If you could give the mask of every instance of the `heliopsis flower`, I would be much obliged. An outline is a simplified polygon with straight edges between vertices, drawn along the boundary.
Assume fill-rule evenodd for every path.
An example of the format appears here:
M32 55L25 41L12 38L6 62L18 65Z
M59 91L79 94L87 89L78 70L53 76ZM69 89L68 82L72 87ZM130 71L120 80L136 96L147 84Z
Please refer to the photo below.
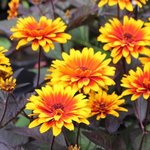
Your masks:
M99 30L101 34L100 35L97 40L105 44L103 47L104 50L111 50L111 55L113 58L113 63L117 63L122 57L124 57L129 65L131 62L131 56L138 58L139 56L139 54L145 54L148 49L144 46L146 46L150 45L150 36L149 31L145 28L147 27L143 27L144 23L142 20L134 20L133 18L129 18L126 16L124 16L123 23L122 23L116 18L108 21L111 23L106 23L105 26L100 28Z
M78 123L82 123L89 124L89 122L86 117L89 117L90 109L87 105L87 100L83 94L79 94L75 95L76 91L70 87L64 88L64 87L60 85L56 85L52 87L47 85L46 87L42 87L42 89L36 89L37 95L33 95L29 98L29 102L26 105L26 109L34 111L32 112L34 113L30 115L36 117L36 119L30 123L29 128L32 128L37 126L41 124L40 131L40 133L43 133L52 128L53 134L55 136L59 135L61 132L63 126L70 130L74 130L73 120L74 121Z
M80 146L79 148L76 144L75 146L71 145L70 145L67 150L80 150Z
M144 99L148 99L150 96L150 63L145 63L143 71L141 68L137 67L136 71L131 70L129 71L129 75L124 75L124 76L121 81L122 81L122 82L121 86L127 88L122 94L122 96L131 95L132 95L131 100L135 100L141 96L145 97L144 98Z
M10 65L10 61L9 60L5 55L4 53L8 51L3 47L0 47L0 65L5 65L9 66Z
M121 97L114 93L110 94L108 94L104 91L100 90L99 91L98 93L91 93L89 99L89 106L91 109L91 116L96 116L97 121L98 120L102 118L106 118L107 115L112 115L116 117L119 117L119 115L118 111L123 111L127 112L127 109L119 105L121 105L125 103L125 100L123 99L121 99Z
M9 66L0 65L0 77L4 79L5 79L9 77L13 74L12 68Z
M59 18L58 18L53 21L52 20L47 18L44 16L42 16L38 23L33 17L19 18L15 27L12 27L11 30L13 33L11 37L11 39L18 39L19 41L18 45L17 45L16 49L18 49L22 46L27 44L30 43L32 44L32 50L36 51L37 50L38 50L40 46L44 49L45 52L47 52L51 49L54 49L54 42L62 43L66 43L67 41L67 40L71 39L71 36L69 34L65 33L64 32L67 27L63 21Z
M136 5L140 7L141 9L142 5L145 5L148 0L132 0L134 1L130 0L100 0L100 2L98 4L99 7L101 7L106 4L110 5L108 6L113 6L117 4L118 4L118 5L121 10L126 9L129 11L133 11L133 5Z
M78 50L72 49L70 50L70 54L64 53L62 54L63 60L54 60L49 70L51 73L46 75L46 79L51 79L50 85L51 84L56 84L60 83L62 85L66 86L70 86L76 89L77 90L83 90L84 93L88 93L91 90L97 91L102 88L107 88L107 86L113 85L116 83L109 77L114 76L115 72L115 68L108 65L111 61L111 59L109 59L103 60L106 58L106 54L102 54L101 52L96 52L94 55L94 50L91 48L83 48L82 53Z
M140 60L142 64L150 63L150 51L149 49L145 55L147 56L142 56L138 59Z
M11 19L12 19L16 17L17 17L18 13L19 4L19 0L11 0L8 5L9 5L9 10L7 11L8 13L8 17L6 18Z
M14 79L11 77L7 78L5 80L2 78L0 78L0 89L7 92L12 92L14 89L16 85L16 79Z

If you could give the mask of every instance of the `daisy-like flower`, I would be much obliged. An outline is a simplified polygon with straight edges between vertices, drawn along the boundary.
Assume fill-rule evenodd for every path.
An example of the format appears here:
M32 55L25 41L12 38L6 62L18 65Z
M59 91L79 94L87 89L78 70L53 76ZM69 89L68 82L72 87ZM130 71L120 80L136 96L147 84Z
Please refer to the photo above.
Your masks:
M6 12L8 12L8 16L7 19L12 19L16 17L17 17L18 13L19 4L19 0L11 0L8 5L9 5L9 10Z
M150 63L150 51L149 49L145 55L147 56L143 56L138 59L140 60L142 64Z
M76 144L75 146L71 145L70 145L67 150L80 150L80 146L79 148Z
M4 79L5 79L9 77L13 74L12 68L9 66L0 65L0 77Z
M13 79L11 76L10 78L6 78L5 80L2 78L0 78L0 89L7 92L12 92L14 89L16 85L16 79Z
M79 94L75 95L76 91L70 87L64 88L64 87L60 85L56 85L52 87L47 85L46 87L42 87L42 89L36 89L37 95L32 95L29 99L29 101L26 105L26 109L34 111L31 115L36 117L36 119L30 123L29 128L32 128L37 126L41 124L40 131L40 133L43 133L52 128L53 134L55 136L59 135L61 132L63 126L70 130L74 130L73 120L74 121L78 123L82 123L89 124L89 122L86 117L89 117L90 109L87 104L87 100L88 101L83 94Z
M49 70L51 73L46 75L46 79L51 79L50 85L51 84L57 84L59 83L65 86L70 86L76 89L77 90L81 90L82 88L84 93L88 93L91 90L97 91L102 88L107 88L107 86L113 85L116 83L110 77L110 76L114 76L115 72L115 68L114 67L110 67L109 64L112 60L110 59L103 60L106 58L106 54L102 54L101 52L96 52L94 55L94 49L90 48L83 48L82 53L78 50L72 49L70 50L70 54L64 53L62 54L63 60L55 60L51 66Z
M3 47L0 47L0 65L5 65L9 66L10 65L10 61L9 60L5 55L4 53L8 51Z
M14 33L11 35L11 39L18 39L19 41L18 45L17 45L16 49L18 49L22 46L27 44L30 43L32 44L32 50L36 51L37 50L39 49L39 45L40 46L45 50L43 51L47 52L51 49L54 49L54 42L62 43L66 43L67 41L67 40L71 39L71 36L69 34L65 33L64 32L67 27L63 21L59 18L55 19L54 21L45 17L46 16L42 16L39 20L39 22L36 21L34 17L19 18L15 27L12 27L11 30Z
M119 7L121 10L126 9L129 11L133 11L133 5L136 5L140 7L140 8L144 5L145 5L148 0L100 0L100 2L98 4L99 7L102 7L103 5L108 4L109 6L113 6L117 4L119 5Z
M105 91L99 90L98 93L91 93L89 99L89 106L91 109L91 116L96 116L97 121L98 120L101 119L106 118L107 115L112 115L116 117L119 117L119 115L118 111L123 111L127 112L128 110L125 108L119 105L121 105L125 103L125 100L123 99L121 99L121 97L114 93L110 94L107 94Z
M137 67L136 71L131 70L129 71L129 75L124 75L124 76L121 81L122 81L122 82L121 86L127 88L122 94L122 96L131 95L132 95L131 100L133 101L140 97L141 96L145 97L144 98L144 99L148 99L150 96L150 63L148 63L144 65L144 69L142 70L141 68Z
M104 27L102 27L99 29L100 33L101 33L97 39L99 41L106 44L103 47L104 50L111 50L111 55L113 58L113 63L117 63L122 57L124 57L129 65L131 62L131 56L138 58L140 53L141 54L147 53L145 52L149 50L144 46L146 46L150 45L150 36L149 32L146 27L143 27L144 23L142 20L136 20L132 18L128 18L127 16L124 16L123 23L121 23L117 18L113 18L113 19L108 21L111 23L106 23Z

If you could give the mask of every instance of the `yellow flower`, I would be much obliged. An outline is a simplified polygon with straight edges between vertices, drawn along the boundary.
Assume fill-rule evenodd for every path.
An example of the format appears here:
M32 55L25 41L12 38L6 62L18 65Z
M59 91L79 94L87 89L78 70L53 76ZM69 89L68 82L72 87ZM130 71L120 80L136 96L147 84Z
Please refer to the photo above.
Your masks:
M150 51L149 49L145 55L147 56L142 56L138 59L140 60L142 64L150 63Z
M78 50L72 49L70 51L70 55L66 53L62 53L63 60L54 60L49 70L51 73L46 75L46 79L51 79L51 82L47 84L56 84L61 83L59 84L66 86L70 86L76 89L77 90L83 90L84 93L88 93L91 90L97 91L102 88L107 88L107 86L113 85L116 83L109 77L114 76L115 72L115 68L114 67L110 67L109 64L112 60L110 59L103 60L106 58L106 54L102 54L101 52L96 52L94 55L94 50L91 48L83 48L82 53Z
M9 60L5 55L4 53L8 51L3 47L0 46L0 65L4 65L9 66L10 64Z
M0 77L4 79L8 78L9 77L13 74L12 68L10 66L6 66L0 65Z
M80 150L80 146L79 148L76 144L75 146L71 145L70 145L67 150Z
M13 79L11 76L10 78L6 78L5 80L2 78L0 78L0 89L7 92L12 92L14 89L16 85L16 79Z
M9 9L10 8L7 12L8 12L8 16L7 19L12 19L16 17L17 17L18 13L19 4L19 0L11 0L8 5L9 5Z
M74 130L73 120L74 121L78 123L82 123L89 124L89 122L86 117L88 117L90 112L90 108L87 107L87 100L83 94L79 94L75 95L76 91L70 87L64 88L64 87L60 85L56 85L52 87L47 85L46 87L42 87L42 89L36 89L37 95L33 95L29 98L29 102L26 105L26 109L34 111L31 115L36 117L36 119L30 123L29 128L32 128L37 126L41 124L40 131L40 133L43 133L52 128L53 132L53 135L56 136L60 134L63 126L70 130Z
M128 18L127 16L124 16L123 23L121 23L117 18L113 18L113 19L108 21L111 23L106 23L105 26L100 28L99 30L101 34L100 35L97 40L101 42L106 43L103 48L105 50L111 50L111 55L113 58L113 63L117 63L122 57L124 57L129 65L131 62L131 56L138 58L139 56L139 54L143 54L147 52L149 50L145 47L149 45L150 45L150 37L149 30L147 30L147 27L143 27L144 23L142 20L136 20L132 18Z
M123 10L123 9L127 9L129 11L133 11L133 5L136 5L140 7L141 9L142 5L145 5L148 0L132 0L134 1L130 0L100 0L100 2L98 4L99 7L101 7L106 4L110 5L108 6L113 6L118 4L120 9Z
M45 50L43 51L47 52L51 49L54 49L54 42L62 43L66 43L67 41L67 40L71 39L71 36L69 34L65 33L64 32L67 27L63 21L59 18L58 18L53 21L50 19L48 19L44 16L42 16L39 20L39 22L36 21L34 17L19 18L15 27L12 27L11 30L13 33L11 36L11 40L16 39L20 40L16 48L17 49L18 49L22 46L27 44L30 43L32 44L32 50L36 51L37 50L39 49L39 45L40 46Z
M135 100L141 96L145 97L144 98L144 99L148 99L150 96L150 63L148 63L144 65L144 69L142 70L141 68L137 67L136 71L131 70L129 71L129 75L124 75L124 76L121 81L122 81L122 82L121 86L127 88L122 94L124 96L128 95L132 95L131 100Z
M123 104L124 104L125 100L123 98L122 100L120 96L119 96L114 93L112 94L108 94L104 91L100 90L98 93L94 93L90 94L89 101L89 106L91 109L91 116L96 116L97 121L98 120L102 118L106 118L107 115L112 115L116 117L119 117L119 115L118 111L123 111L127 112L128 110L126 108L119 106Z

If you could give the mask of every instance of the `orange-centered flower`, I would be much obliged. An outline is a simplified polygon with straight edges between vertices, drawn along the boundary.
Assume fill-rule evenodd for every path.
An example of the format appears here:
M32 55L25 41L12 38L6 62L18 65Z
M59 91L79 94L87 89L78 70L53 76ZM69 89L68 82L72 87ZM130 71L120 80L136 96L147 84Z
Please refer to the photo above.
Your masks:
M143 71L141 68L137 67L137 70L135 71L131 70L129 71L129 75L125 75L122 79L122 84L120 85L124 87L127 88L122 94L123 96L128 95L132 95L131 100L135 100L141 96L145 97L144 98L144 99L148 99L150 96L150 63L147 63L144 67Z
M42 90L36 89L37 95L33 95L29 98L29 102L26 105L26 109L34 111L32 112L34 113L30 115L36 117L36 119L30 123L29 128L32 128L37 126L41 124L40 131L40 133L43 133L52 128L53 132L53 135L56 136L60 134L63 126L70 130L74 130L73 120L74 121L78 123L82 123L89 124L89 122L86 117L89 117L90 109L88 106L87 100L83 94L79 94L75 95L76 91L70 87L64 88L64 87L60 85L56 85L53 87L47 85L46 87L42 87Z
M110 76L114 76L115 72L115 68L114 67L110 67L109 64L112 60L110 59L103 60L106 58L106 54L102 54L101 52L96 52L94 55L94 50L91 48L83 48L82 53L78 50L71 49L70 51L70 55L66 53L62 53L63 60L59 60L53 61L53 63L51 66L50 70L48 71L52 72L46 76L46 79L51 79L50 85L51 84L57 84L59 83L65 86L70 86L76 89L77 90L81 90L82 88L84 93L88 93L91 90L97 91L102 88L106 88L107 86L114 85L115 83L110 77Z
M148 29L147 31L146 27L143 27L144 22L141 20L134 20L133 18L129 18L126 16L124 16L123 23L122 23L116 18L108 21L111 23L106 23L105 26L100 28L99 30L101 34L100 35L97 40L101 42L106 43L103 48L105 50L111 50L111 55L113 58L113 63L117 63L122 57L125 57L126 60L129 65L131 62L131 56L138 58L139 54L146 53L147 49L148 48L144 47L150 44L149 38L150 40L150 35Z
M125 111L126 113L127 109L120 106L121 105L125 103L125 100L124 99L120 99L122 98L114 93L112 94L108 94L104 91L100 90L99 91L98 93L92 93L89 98L89 106L91 109L91 116L96 116L97 121L98 120L102 118L106 118L107 115L112 115L116 117L119 117L119 115L118 111Z
M7 12L8 12L8 17L6 18L11 19L12 19L16 17L17 17L18 13L19 4L19 0L11 0L8 5L9 5L9 9L10 8Z
M19 18L15 27L12 27L11 30L13 33L11 37L11 39L16 39L20 40L16 48L17 49L22 46L28 44L26 43L31 43L32 45L32 50L38 50L40 45L44 50L46 52L47 52L51 49L54 49L54 42L62 43L66 43L67 41L67 40L71 39L71 36L69 34L65 33L64 32L67 27L64 23L60 18L58 18L53 21L50 19L48 19L44 16L42 16L38 23L33 17Z
M129 11L133 11L133 5L138 5L141 9L142 5L145 5L148 0L100 0L100 2L98 4L99 7L101 7L106 4L110 5L108 6L113 6L117 4L119 5L119 8L123 10L123 9L127 9Z

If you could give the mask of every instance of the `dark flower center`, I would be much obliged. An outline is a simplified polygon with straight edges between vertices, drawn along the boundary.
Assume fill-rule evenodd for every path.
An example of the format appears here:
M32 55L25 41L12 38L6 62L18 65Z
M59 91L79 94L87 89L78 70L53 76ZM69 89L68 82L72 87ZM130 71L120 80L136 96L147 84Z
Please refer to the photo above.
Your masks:
M84 71L88 70L88 68L86 67L80 67L81 70Z
M55 104L51 107L54 108L55 110L58 109L59 109L63 110L64 108L64 106L60 103L56 103L58 104Z
M127 40L127 41L132 39L132 35L129 33L124 33L123 36L124 39Z

